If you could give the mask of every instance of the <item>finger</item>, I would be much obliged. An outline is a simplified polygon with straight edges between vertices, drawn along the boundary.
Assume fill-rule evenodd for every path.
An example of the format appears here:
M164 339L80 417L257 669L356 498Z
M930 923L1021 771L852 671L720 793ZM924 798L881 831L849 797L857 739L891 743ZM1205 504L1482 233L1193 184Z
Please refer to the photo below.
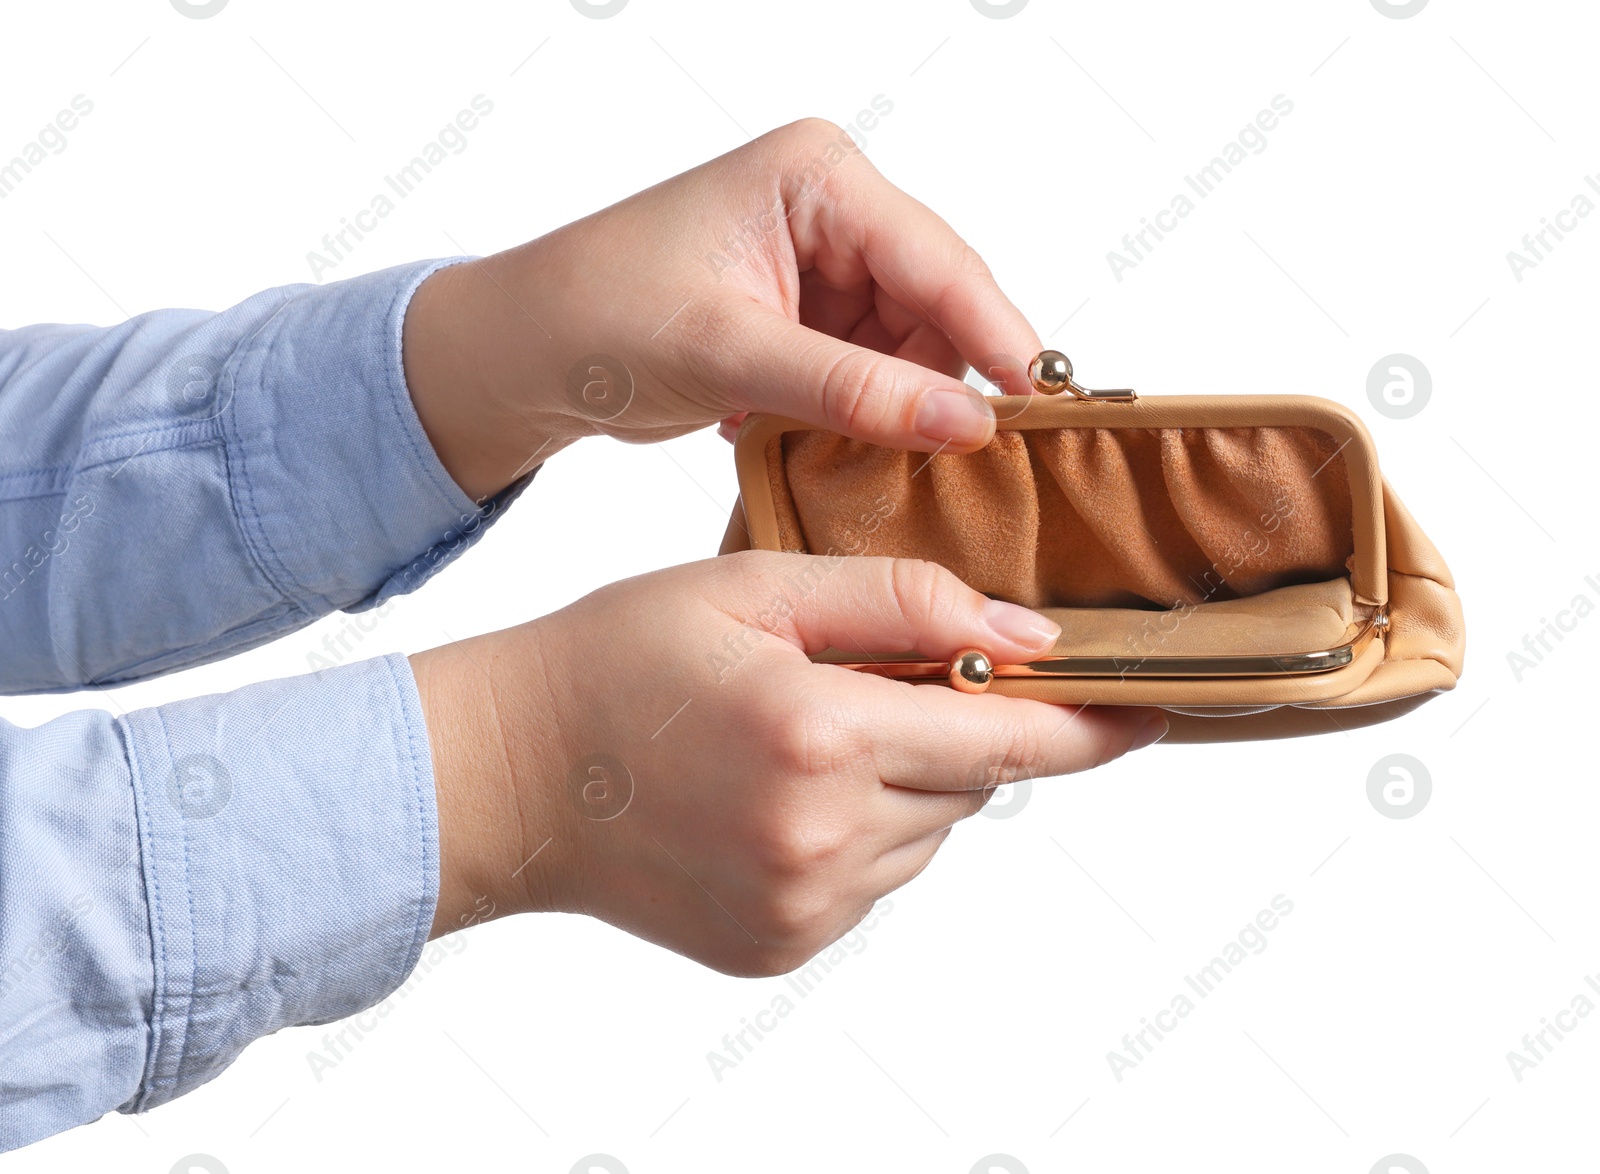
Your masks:
M831 647L870 654L915 651L936 659L945 659L971 646L982 649L996 663L1019 663L1039 657L1052 648L1061 631L1056 624L1027 608L986 597L937 564L915 560L862 556L764 555L758 560L729 565L739 571L744 600L765 613L770 630L811 654ZM759 570L752 576L741 573L753 565ZM776 595L785 606L772 607Z
M790 218L800 268L814 267L822 279L840 288L853 288L868 274L888 295L947 336L967 362L978 368L996 355L1012 356L1007 388L1018 393L1027 386L1025 363L1042 348L1037 333L1001 289L983 259L936 213L895 186L863 159L860 165L840 167L829 177L828 198L805 205L806 214Z
M882 296L880 291L877 307L845 332L827 330L815 322L803 320L803 324L843 339L854 345L899 358L954 379L964 380L968 365L945 335L919 319L906 316L905 312Z
M885 853L869 870L870 886L879 898L907 885L926 869L950 834L951 828L946 826Z
M930 326L919 323L892 352L895 356L956 379L963 379L968 365L945 336Z
M885 446L922 451L970 452L990 441L996 428L994 411L977 392L957 378L904 359L835 338L796 323L780 314L751 304L726 308L734 322L717 330L738 335L741 345L714 348L702 359L711 382L727 403L790 417L821 428Z
M1038 658L1055 645L1060 629L1044 617L1006 601L989 600L934 563L866 556L821 557L766 553L729 556L723 564L745 590L725 611L741 623L754 623L809 654L832 648L871 659L875 653L917 652L934 659L947 659L967 647L981 648L995 664L1021 663ZM990 694L968 696L937 686L916 686L831 665L804 665L800 669L818 679L832 675L825 687L841 720L874 749L878 777L891 784L930 790L973 789L1009 780L990 774L991 769L1018 777L1065 774L1091 768L1158 739L1167 729L1161 711L1127 707L1070 708Z
M840 710L873 731L868 741L879 778L896 787L940 791L987 789L1024 779L1065 775L1092 769L1155 742L1167 732L1166 715L1157 708L1112 706L1062 706L989 694L969 696L938 686L916 686L858 674L859 680L843 687L851 689L851 706ZM818 671L851 672L834 666L818 665Z
M885 811L880 822L883 851L887 852L917 841L970 817L982 809L992 795L992 789L934 791L891 785L882 786L878 804Z
M956 351L948 339L932 328L919 322L893 350L894 357L911 362L954 379L963 381L968 364ZM738 412L721 420L718 426L718 434L729 443L735 443L740 427L749 412ZM977 368L983 376L1004 389L1003 381L1008 377L1004 367L991 362L988 366ZM862 345L862 339L852 338L855 345ZM1032 395L1032 388L1025 391Z

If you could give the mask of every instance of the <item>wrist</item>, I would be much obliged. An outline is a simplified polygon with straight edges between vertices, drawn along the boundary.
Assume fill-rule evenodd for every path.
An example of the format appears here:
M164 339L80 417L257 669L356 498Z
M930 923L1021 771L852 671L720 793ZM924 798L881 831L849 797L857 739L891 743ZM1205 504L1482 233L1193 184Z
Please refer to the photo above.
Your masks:
M520 308L524 295L510 290L502 256L449 266L430 275L417 289L405 313L402 350L406 380L417 415L441 463L464 493L481 503L510 485L579 437L559 408L560 382L545 369L549 339Z
M440 936L482 917L485 899L498 915L520 912L579 911L582 904L569 880L577 844L563 817L565 756L558 740L554 692L546 683L548 662L538 622L447 645L410 657L429 735L438 816L440 885L432 936Z
M428 734L433 771L438 832L438 898L430 936L435 938L481 918L484 902L499 915L524 911L528 907L519 884L512 877L521 840L515 833L515 808L507 812L505 770L491 689L470 657L483 658L484 652L454 643L409 657Z

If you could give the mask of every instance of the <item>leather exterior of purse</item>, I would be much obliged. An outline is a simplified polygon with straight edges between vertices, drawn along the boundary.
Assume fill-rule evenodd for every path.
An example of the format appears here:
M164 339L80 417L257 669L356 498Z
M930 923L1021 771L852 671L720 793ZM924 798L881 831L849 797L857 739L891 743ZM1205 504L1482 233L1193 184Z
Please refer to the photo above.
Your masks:
M1048 593L1015 599L1056 618L1074 652L1181 651L1205 644L1213 651L1263 652L1297 632L1302 642L1367 622L1370 634L1342 666L1321 672L1178 676L1030 676L994 680L991 691L1057 703L1157 705L1171 714L1170 742L1236 741L1336 732L1397 717L1455 685L1462 669L1465 633L1461 603L1443 559L1381 475L1372 439L1358 417L1339 404L1313 397L1269 395L1143 396L1131 402L1092 402L1056 396L996 397L997 441L1011 432L1013 480L1030 460L1036 477L1041 455L1016 446L1053 443L1052 431L1086 431L1082 444L1115 448L1113 473L1150 479L1198 443L1223 453L1239 467L1211 476L1218 489L1191 479L1171 491L1179 514L1206 506L1193 497L1233 492L1229 479L1261 478L1251 465L1265 437L1316 438L1303 463L1329 454L1309 476L1338 486L1338 526L1349 525L1344 565L1297 582L1289 566L1286 583L1232 590L1198 604L1137 598L1134 607L1120 607L1103 589L1089 605L1052 606ZM935 558L984 591L981 573L961 574L967 559L960 549L939 556L904 545L952 529L929 521L947 485L966 483L941 474L916 481L928 465L957 472L964 455L899 454L824 434L807 438L812 426L779 417L751 415L741 428L735 452L741 493L720 552L754 549ZM830 502L862 481L858 468L873 462L884 466L890 511L901 501L901 544L832 541L827 525L798 516L796 499ZM1110 524L1144 529L1151 516L1144 505ZM1118 446L1147 453L1143 467L1125 459ZM989 550L973 563L991 566L1009 552ZM807 463L795 454L807 440L815 456ZM1213 578L1189 567L1191 583ZM1159 543L1148 528L1136 544ZM1227 580L1232 568L1216 567L1216 581Z

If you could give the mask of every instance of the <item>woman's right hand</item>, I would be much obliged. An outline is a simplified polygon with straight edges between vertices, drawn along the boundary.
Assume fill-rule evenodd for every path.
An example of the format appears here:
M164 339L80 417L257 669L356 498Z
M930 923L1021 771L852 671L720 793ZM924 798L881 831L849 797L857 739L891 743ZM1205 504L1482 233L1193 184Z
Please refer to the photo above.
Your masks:
M968 363L1014 394L1030 393L1025 359L1042 348L1037 335L974 250L943 220L881 175L839 126L809 118L779 129L536 240L470 264L445 267L424 280L407 308L403 338L405 375L421 421L443 464L467 494L480 502L580 437L600 432L634 443L657 442L722 420L728 433L746 410L788 416L857 439L900 449L968 453L989 442L996 427L992 404L961 381Z
M608 586L541 620L412 656L432 745L440 823L442 885L434 933L448 932L482 895L502 910L558 910L591 914L729 974L768 975L793 970L855 926L881 896L905 884L927 865L954 823L978 811L992 791L991 780L1065 774L1094 767L1161 737L1167 722L1156 709L1068 707L891 680L809 661L807 654L832 646L873 655L914 650L940 660L975 645L1000 663L1038 658L1054 643L1056 626L1027 609L986 599L934 564L872 557L822 557L751 552L668 569Z

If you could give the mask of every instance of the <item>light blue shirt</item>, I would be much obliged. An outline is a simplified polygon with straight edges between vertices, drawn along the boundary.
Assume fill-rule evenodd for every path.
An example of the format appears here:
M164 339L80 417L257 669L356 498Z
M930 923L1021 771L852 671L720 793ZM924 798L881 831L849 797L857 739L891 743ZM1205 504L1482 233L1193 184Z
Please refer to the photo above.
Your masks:
M0 721L0 1149L11 1149L116 1110L135 1113L164 1103L217 1076L252 1040L286 1026L336 1020L380 1001L416 965L434 914L438 883L436 814L429 744L407 659L396 655L121 715L88 709L28 730ZM480 507L462 493L438 461L414 412L400 363L402 318L415 287L445 261L409 265L335 284L272 289L222 313L170 309L108 328L44 325L0 332L0 693L63 691L128 682L221 658L277 638L335 610L362 611L417 587L477 539L527 481Z

